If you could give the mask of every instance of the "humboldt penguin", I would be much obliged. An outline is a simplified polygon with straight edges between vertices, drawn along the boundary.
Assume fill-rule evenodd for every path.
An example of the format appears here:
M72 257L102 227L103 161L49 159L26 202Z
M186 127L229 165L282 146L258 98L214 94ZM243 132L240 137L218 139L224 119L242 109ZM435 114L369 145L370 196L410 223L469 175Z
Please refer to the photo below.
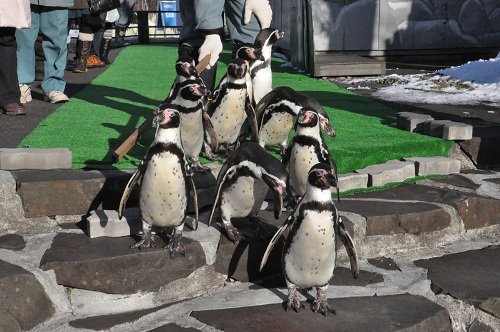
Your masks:
M230 240L236 243L240 241L241 235L231 222L231 218L240 218L251 217L259 233L259 222L256 218L269 189L271 190L273 198L275 219L280 217L283 205L283 200L286 194L286 181L287 175L285 167L276 159L255 142L243 142L230 156L223 165L218 175L216 196L209 219L209 226L213 218L215 210L219 206L223 226Z
M259 129L258 140L259 144L264 147L272 145L280 145L283 153L286 147L290 131L292 129L299 111L304 107L308 107L316 110L320 118L320 124L323 131L333 139L336 135L335 131L331 125L329 117L323 107L316 99L300 93L289 87L283 86L275 88L263 97L257 105L255 109L256 116Z
M251 68L257 60L264 61L264 58L260 49L256 49L253 45L248 43L239 44L234 47L233 52L233 58L237 58L242 59L246 61L248 65L248 67ZM252 79L250 74L250 68L245 75L247 86L247 95L251 106L256 106L253 98L253 88Z
M238 139L244 122L246 119L250 125L254 130L255 137L257 127L255 117L252 106L248 107L247 92L247 87L245 78L248 71L248 66L245 60L236 58L228 64L227 74L221 81L216 91L214 91L211 102L209 103L207 112L211 119L217 139L219 144L225 144L228 151L234 148L239 143Z
M252 79L254 103L257 104L264 95L271 91L272 87L272 76L271 61L272 47L276 42L276 41L284 36L283 32L273 28L267 28L260 31L255 40L254 45L255 48L261 50L262 58L255 61L250 68L250 75Z
M340 237L348 253L353 277L357 278L359 273L357 253L353 242L343 223L336 207L331 197L330 188L335 182L335 176L330 165L321 163L313 165L307 176L307 186L304 196L292 213L278 230L270 242L264 255L260 267L261 271L266 263L270 253L275 245L288 228L290 228L284 244L282 255L282 266L288 290L288 297L285 302L287 310L292 309L299 312L301 306L298 288L307 289L315 287L318 294L312 304L312 310L327 315L329 310L326 295L330 280L333 276L336 260L336 237Z
M154 247L156 236L153 227L161 229L172 229L168 246L171 257L186 253L181 240L186 216L190 186L195 197L196 204L196 192L189 167L186 161L181 142L180 124L181 118L180 113L175 105L165 104L158 110L153 122L158 128L154 139L139 167L129 181L122 196L118 211L119 217L121 217L130 193L136 184L140 182L139 203L143 232L140 240L130 248ZM192 228L197 228L197 217Z
M179 92L180 87L181 83L189 79L191 80L200 79L198 71L197 71L194 59L187 55L183 55L178 58L175 63L176 77L172 85L168 95L164 102L169 103L171 100L176 98Z
M320 118L315 109L304 107L299 112L295 126L295 134L285 152L282 161L283 165L288 165L289 173L289 188L296 198L302 197L305 193L308 180L308 173L311 167L317 163L327 163L332 167L334 174L334 181L333 186L337 188L337 195L339 191L337 171L336 165L324 141L320 128Z

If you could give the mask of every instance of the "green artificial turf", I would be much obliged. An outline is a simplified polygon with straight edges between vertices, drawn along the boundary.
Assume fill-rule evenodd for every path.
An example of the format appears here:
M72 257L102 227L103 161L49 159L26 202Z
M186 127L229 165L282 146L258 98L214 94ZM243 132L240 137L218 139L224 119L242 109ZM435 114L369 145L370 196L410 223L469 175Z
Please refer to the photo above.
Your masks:
M177 47L168 45L149 45L145 46L131 46L121 51L111 66L68 102L60 107L40 124L35 130L22 141L20 145L35 148L66 147L73 152L73 168L135 168L143 157L154 135L154 131L150 130L126 156L116 164L112 164L111 158L114 150L122 142L144 121L166 96L175 76L174 64L177 57ZM312 78L291 68L280 66L284 61L273 58L273 86L287 86L318 99L328 112L338 135L334 140L326 136L326 141L338 165L340 173L347 173L366 166L404 157L429 156L446 156L453 142L399 130L391 125L397 120L395 111L364 97L352 93L327 81ZM225 52L221 57L218 73L219 79L225 71L224 63L229 62L229 53Z

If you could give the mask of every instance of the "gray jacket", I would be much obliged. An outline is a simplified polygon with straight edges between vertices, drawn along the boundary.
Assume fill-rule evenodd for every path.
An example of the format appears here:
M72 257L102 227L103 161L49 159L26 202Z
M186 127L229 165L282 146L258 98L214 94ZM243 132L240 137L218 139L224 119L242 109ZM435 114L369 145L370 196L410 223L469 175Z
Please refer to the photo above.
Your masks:
M30 0L30 3L34 5L44 6L49 7L64 7L68 8L73 7L74 3L74 0Z

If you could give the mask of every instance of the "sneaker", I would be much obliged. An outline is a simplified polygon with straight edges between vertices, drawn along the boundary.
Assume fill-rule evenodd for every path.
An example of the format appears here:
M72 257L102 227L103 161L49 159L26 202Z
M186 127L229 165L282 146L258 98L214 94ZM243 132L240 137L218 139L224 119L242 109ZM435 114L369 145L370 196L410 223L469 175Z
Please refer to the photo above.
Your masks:
M23 104L27 103L32 101L31 90L31 89L30 85L26 84L19 84L20 93L21 93L20 99L20 103Z
M55 90L53 91L51 91L45 94L45 99L46 101L50 101L50 103L61 103L66 102L69 100L68 96L61 91Z

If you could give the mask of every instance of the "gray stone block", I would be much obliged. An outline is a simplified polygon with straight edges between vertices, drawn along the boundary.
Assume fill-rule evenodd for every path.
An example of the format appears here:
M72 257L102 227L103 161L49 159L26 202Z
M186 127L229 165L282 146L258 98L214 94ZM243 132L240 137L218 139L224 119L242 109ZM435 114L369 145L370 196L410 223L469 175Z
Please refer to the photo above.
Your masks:
M339 176L339 188L340 192L344 192L355 189L367 188L368 184L368 174L350 173L346 174L344 174Z
M411 162L407 162L394 160L390 160L384 164L369 166L363 169L357 170L356 169L356 173L363 174L368 174L368 186L381 186L393 182L401 182L407 179L415 176L415 164Z
M467 124L446 120L434 120L424 124L424 134L432 136L439 137L446 140L467 140L472 139L473 130L472 126Z
M142 230L140 216L140 212L138 208L130 208L124 210L124 214L121 220L118 217L118 212L115 210L93 210L87 220L87 231L90 238L103 237L120 237L133 235Z
M72 154L70 150L66 148L34 149L36 148L0 148L0 169L9 170L34 169L48 170L51 169L68 169L72 167Z
M433 121L434 119L432 116L424 114L409 112L399 112L397 115L397 124L398 128L408 131L413 132L423 132L424 128L424 124L427 122Z
M448 174L459 173L461 168L461 164L459 160L451 158L443 157L415 157L413 158L406 158L403 160L415 163L416 175L423 176L433 174L446 175Z

